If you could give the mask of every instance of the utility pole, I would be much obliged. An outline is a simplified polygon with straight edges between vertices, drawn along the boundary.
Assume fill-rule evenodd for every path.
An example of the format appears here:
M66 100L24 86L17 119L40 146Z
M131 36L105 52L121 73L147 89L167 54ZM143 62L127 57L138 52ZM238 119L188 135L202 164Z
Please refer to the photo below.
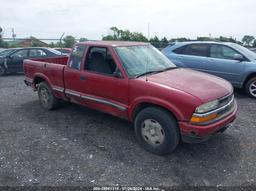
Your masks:
M14 28L12 28L12 37L14 41L16 37L15 31L14 33Z

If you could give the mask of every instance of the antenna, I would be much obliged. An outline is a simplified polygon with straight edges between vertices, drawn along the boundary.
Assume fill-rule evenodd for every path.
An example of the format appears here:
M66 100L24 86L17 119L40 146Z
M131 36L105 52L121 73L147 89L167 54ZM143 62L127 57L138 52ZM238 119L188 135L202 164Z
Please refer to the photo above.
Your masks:
M146 70L148 70L149 58L149 47L147 47L147 62L145 68L145 72L149 72ZM150 21L148 24L148 41L150 38ZM146 81L148 81L147 74L146 76Z

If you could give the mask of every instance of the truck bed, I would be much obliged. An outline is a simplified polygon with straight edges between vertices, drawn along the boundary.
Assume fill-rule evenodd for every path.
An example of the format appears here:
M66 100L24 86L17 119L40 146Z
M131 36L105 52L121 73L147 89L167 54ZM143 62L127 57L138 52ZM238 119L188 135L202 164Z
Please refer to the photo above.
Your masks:
M63 56L61 57L48 58L32 59L26 59L23 64L25 76L25 82L30 84L31 85L36 84L35 80L40 80L40 77L44 79L46 79L47 83L51 86L52 89L58 89L60 93L62 90L64 93L64 85L65 87L64 80L64 69L67 64L68 60L68 56Z

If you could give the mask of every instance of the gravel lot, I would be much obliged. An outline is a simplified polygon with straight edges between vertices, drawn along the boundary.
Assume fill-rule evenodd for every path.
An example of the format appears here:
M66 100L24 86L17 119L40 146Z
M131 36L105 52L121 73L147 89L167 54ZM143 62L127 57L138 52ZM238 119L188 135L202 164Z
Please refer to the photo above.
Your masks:
M150 185L154 186L203 185L210 186L222 185L227 186L256 185L256 100L250 99L240 92L236 90L236 97L239 108L238 118L231 128L224 133L205 143L196 145L182 144L170 155L162 157L150 154L137 145L131 124L118 118L73 104L66 103L56 110L48 112L44 111L38 103L37 94L23 84L23 75L11 75L0 78L0 182L0 186L13 185L74 186L115 185Z

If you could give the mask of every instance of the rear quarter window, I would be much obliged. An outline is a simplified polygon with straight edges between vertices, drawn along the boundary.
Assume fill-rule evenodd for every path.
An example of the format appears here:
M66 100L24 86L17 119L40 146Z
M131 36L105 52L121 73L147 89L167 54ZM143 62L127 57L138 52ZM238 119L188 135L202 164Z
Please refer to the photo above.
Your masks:
M75 45L70 56L70 57L68 65L69 67L75 69L79 70L80 68L80 67L82 60L83 56L86 46L84 45Z
M208 56L209 46L208 44L191 44L180 48L177 50L179 54L195 56L199 56L206 57Z

